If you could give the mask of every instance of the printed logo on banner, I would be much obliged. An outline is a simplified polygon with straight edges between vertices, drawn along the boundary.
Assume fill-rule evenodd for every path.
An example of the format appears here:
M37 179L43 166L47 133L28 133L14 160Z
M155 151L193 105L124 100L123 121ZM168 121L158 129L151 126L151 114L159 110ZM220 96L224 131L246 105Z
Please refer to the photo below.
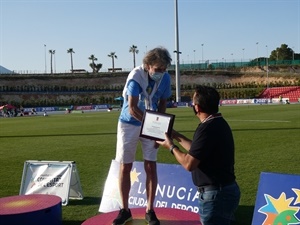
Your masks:
M277 224L285 225L300 224L300 176L287 174L269 173L261 173L257 196L252 224L253 225L279 225Z
M61 174L54 174L56 175L51 174L49 170L45 173L40 173L42 174L37 175L37 177L31 177L29 185L29 189L32 189L33 187L38 188L43 188L56 187L63 188L64 186L64 179L62 179L63 175L66 174L68 167L65 166L61 169L64 169L59 173ZM56 167L51 167L54 168Z
M154 205L154 207L174 208L191 211L197 213L198 213L198 193L192 181L190 172L187 171L179 165L157 163L158 179L158 183ZM109 212L118 210L121 206L121 200L118 185L119 163L113 160L111 165L105 185L99 209L99 212ZM130 175L131 179L131 188L129 196L129 208L135 208L146 207L147 203L146 195L145 182L146 178L144 170L144 162L134 162L132 170Z
M67 205L69 198L78 199L83 199L82 190L78 173L75 162L69 161L41 161L29 160L24 163L24 166L22 178L20 191L20 195L37 194L48 194L55 195L61 197L62 201L62 205Z
M64 164L54 165L49 164L41 165L39 161L38 163L28 163L27 165L28 167L26 171L27 172L24 184L24 188L23 193L28 194L43 194L43 193L56 195L62 197L62 204L66 204L68 195L68 189L67 184L69 184L69 179L71 170L68 164Z

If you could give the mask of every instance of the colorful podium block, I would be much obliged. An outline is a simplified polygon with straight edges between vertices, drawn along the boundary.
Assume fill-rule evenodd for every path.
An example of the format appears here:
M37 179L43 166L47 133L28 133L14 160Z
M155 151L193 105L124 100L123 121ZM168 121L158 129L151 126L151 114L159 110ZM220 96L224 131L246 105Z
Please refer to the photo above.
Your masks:
M22 195L0 198L0 224L3 225L58 225L62 225L62 209L61 198L57 196L53 195L35 194L30 195Z

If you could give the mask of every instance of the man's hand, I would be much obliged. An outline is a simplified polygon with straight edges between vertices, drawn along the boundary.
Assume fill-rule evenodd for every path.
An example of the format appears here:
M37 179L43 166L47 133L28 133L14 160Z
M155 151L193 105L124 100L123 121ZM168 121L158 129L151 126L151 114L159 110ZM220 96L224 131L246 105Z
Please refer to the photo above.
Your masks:
M168 135L169 134L165 133L165 140L163 141L156 141L156 143L162 146L167 149L168 149L173 145L173 141L172 140Z

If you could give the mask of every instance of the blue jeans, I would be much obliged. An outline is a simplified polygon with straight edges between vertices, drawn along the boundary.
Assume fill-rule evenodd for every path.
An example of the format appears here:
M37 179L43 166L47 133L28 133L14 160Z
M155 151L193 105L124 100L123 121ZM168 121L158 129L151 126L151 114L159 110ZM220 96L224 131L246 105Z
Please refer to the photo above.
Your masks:
M237 208L239 204L240 196L240 191L239 187L236 182L232 184L221 188L218 190L213 190L209 191L199 192L199 208L200 220L203 225L229 225L234 219L234 213Z

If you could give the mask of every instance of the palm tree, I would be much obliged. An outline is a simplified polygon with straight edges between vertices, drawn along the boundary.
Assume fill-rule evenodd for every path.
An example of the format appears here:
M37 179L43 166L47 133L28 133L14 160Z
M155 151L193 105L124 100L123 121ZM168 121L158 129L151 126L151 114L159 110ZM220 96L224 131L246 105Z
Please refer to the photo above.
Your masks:
M96 71L97 74L102 67L102 64L100 63L95 65Z
M101 63L99 64L95 64L95 61L99 60L92 54L88 59L92 61L90 64L89 64L93 71L93 73L98 73L101 68L102 68L102 64Z
M114 59L116 58L117 60L117 55L115 55L115 52L112 52L107 56L112 58L112 72L114 72L114 67L115 69L114 64Z
M135 54L138 54L139 50L138 51L137 46L133 45L131 46L130 47L129 52L132 52L133 54L133 61L134 69L136 67Z
M93 65L95 63L93 62L98 60L93 54L87 59L92 60Z
M69 48L67 51L67 53L70 53L71 59L71 71L73 74L73 59L72 54L76 52L73 51L73 48Z
M53 74L53 62L52 64L53 60L53 55L55 54L55 50L49 50L49 52L51 55L50 60L51 70L51 74Z

